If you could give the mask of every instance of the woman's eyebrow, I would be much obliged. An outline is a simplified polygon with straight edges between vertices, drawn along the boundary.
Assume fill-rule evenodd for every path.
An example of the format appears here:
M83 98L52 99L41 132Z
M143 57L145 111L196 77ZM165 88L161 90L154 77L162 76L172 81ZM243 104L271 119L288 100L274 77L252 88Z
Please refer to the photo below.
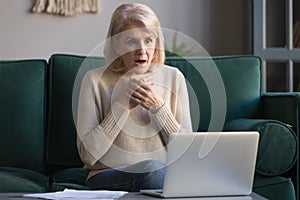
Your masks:
M137 40L138 38L134 36L128 36L124 39L128 40L126 39L133 39ZM155 36L151 34L147 35L149 36L143 37L147 39L152 38Z
M145 38L147 39L151 39L156 38L152 35L151 35L147 37Z
M128 36L124 39L127 40L129 39L130 40L136 40L136 38L132 36Z

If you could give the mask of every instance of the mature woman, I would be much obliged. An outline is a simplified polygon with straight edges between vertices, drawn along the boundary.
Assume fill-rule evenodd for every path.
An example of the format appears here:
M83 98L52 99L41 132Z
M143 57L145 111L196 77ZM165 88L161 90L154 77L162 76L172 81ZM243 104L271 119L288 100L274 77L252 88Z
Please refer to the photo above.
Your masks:
M87 185L93 188L98 189L137 191L144 189L162 188L164 173L164 166L168 136L173 133L185 131L191 131L191 125L188 96L185 80L180 71L175 68L163 65L165 56L163 45L163 39L160 24L154 12L146 5L134 3L127 3L119 6L113 14L107 36L104 53L107 62L107 66L94 69L86 73L83 79L80 92L77 122L78 139L77 141L79 154L84 164L84 169L89 172Z

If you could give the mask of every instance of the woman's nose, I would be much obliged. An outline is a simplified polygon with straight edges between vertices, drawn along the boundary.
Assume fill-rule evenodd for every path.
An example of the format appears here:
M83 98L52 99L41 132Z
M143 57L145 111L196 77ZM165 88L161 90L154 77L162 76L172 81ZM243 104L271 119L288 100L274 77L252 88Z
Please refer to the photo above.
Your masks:
M146 53L146 49L147 49L146 45L142 42L140 42L139 45L138 50L137 48L138 52L142 53Z

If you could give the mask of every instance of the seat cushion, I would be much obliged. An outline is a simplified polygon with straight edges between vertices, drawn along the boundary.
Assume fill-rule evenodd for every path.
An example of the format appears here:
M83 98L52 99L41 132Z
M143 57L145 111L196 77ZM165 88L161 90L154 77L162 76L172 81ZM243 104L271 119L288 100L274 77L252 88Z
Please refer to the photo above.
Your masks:
M268 199L275 200L296 200L296 196L294 187L292 181L288 178L277 176L270 177L257 174L255 177L254 181L253 190L255 193L259 194Z
M31 170L18 168L8 167L0 167L0 191L3 192L25 192L23 193L32 192L34 193L39 192L44 192L48 191L49 185L49 177L41 173Z
M229 131L258 131L260 134L256 166L256 172L257 172L263 175L272 176L276 176L285 173L291 169L295 163L297 159L298 145L298 141L296 136L292 129L288 126L279 121L275 120L251 119L238 119L232 121L228 123L224 126L224 130Z
M85 185L85 182L87 178L87 173L81 168L69 168L67 169L62 170L55 172L52 176L52 181L50 189L52 191L60 191L66 189L64 188L71 189L79 189L77 190L84 189L91 189Z

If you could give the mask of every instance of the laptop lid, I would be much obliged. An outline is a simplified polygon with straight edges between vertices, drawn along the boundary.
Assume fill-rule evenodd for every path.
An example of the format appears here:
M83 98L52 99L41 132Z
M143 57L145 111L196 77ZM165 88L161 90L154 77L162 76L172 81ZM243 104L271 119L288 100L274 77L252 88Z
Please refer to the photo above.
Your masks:
M259 136L258 132L199 132L197 133L179 133L171 135L169 139L169 143L167 149L167 156L166 167L162 197L170 197L223 196L248 195L252 192L254 174Z

